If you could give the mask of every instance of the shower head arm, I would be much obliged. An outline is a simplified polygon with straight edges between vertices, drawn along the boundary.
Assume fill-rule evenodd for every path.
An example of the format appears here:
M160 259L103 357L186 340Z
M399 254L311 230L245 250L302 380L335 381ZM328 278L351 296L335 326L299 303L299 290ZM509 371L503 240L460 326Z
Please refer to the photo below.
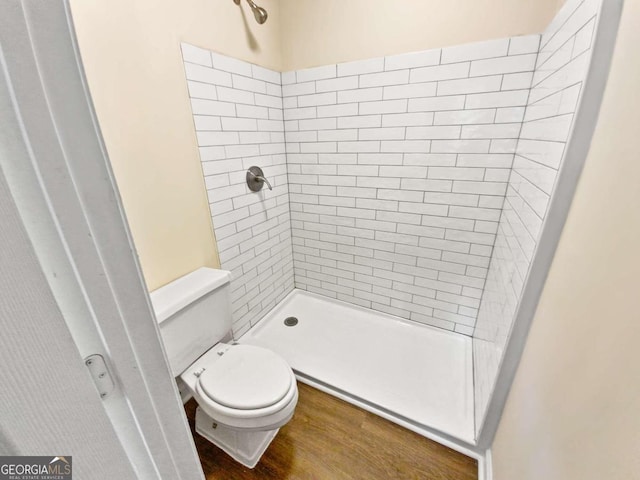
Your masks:
M259 6L252 0L247 0L247 4L248 3L258 24L263 24L266 22L268 15L265 9ZM233 0L236 5L240 5L241 0Z

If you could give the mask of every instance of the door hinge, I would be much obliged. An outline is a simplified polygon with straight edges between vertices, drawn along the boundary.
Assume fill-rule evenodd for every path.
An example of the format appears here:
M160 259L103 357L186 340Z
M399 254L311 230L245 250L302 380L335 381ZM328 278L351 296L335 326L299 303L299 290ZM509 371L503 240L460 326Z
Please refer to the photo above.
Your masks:
M87 367L99 393L101 398L104 399L113 392L115 385L104 359L100 354L94 354L85 358L85 364Z

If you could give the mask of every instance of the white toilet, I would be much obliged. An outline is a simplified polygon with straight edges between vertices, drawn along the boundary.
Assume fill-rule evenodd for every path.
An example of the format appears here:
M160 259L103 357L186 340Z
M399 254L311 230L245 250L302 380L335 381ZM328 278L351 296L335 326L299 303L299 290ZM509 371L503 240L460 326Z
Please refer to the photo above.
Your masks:
M294 373L286 362L272 351L255 346L222 343L222 339L229 338L232 322L229 295L230 271L201 268L153 292L151 297L166 351L173 373L183 385L181 391L184 401L194 396L199 406L196 412L196 431L247 467L253 468L281 427L292 418L298 397L298 392Z

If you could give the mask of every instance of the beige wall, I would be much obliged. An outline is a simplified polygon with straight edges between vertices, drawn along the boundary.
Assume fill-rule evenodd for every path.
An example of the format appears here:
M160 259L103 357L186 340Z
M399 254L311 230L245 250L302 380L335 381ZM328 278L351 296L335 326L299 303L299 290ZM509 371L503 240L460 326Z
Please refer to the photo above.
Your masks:
M547 25L562 3L556 0L339 0L282 0L282 39L283 71L426 49L523 34L540 33Z
M218 267L218 261L201 171L179 46L182 40L271 68L280 67L279 8L278 0L262 0L270 15L268 22L260 27L243 3L246 19L232 0L71 0L72 13L90 89L148 287L153 290L203 265Z
M638 154L638 131L640 124L640 96L636 93L640 80L640 57L637 53L640 37L637 21L640 17L640 0L626 0L619 36L599 121L592 146L528 340L526 347L493 447L494 476L495 480L640 480L640 158Z

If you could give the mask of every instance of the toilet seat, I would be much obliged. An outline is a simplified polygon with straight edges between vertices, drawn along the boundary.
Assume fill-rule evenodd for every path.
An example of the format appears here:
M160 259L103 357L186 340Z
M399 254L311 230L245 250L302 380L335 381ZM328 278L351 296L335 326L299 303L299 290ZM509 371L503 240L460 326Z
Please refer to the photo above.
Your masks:
M247 345L233 345L215 360L199 365L204 368L195 386L195 392L199 404L208 415L220 423L232 427L261 430L277 428L287 422L292 417L298 396L295 375L286 362L274 353L264 348ZM252 383L256 378L256 372L264 374L264 381L259 379L256 385ZM262 392L256 392L256 386L259 388L272 381ZM258 408L247 408L255 405ZM257 396L251 398L252 393Z
M255 410L267 408L280 402L290 391L292 380L290 375L291 369L282 358L271 351L263 348L246 345L235 345L227 350L212 364L206 368L199 377L199 385L203 394L219 405L233 409L246 410Z

